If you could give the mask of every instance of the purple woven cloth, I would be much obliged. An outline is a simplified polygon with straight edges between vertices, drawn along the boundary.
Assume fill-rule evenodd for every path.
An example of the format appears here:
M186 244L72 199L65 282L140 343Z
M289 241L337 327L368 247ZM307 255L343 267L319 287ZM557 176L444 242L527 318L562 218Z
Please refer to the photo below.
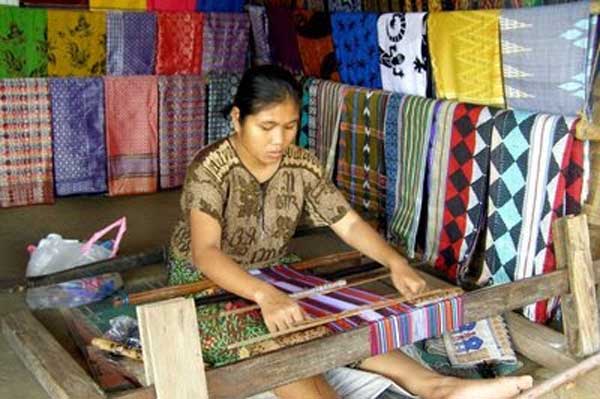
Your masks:
M215 71L222 72L242 73L245 69L247 52L249 43L250 21L247 14L237 13L208 13L204 15L203 38L202 72L206 73Z
M107 74L112 75L150 75L154 73L155 59L156 29L156 17L155 13L129 12L117 12L108 12L107 19Z
M269 32L268 21L265 7L257 5L247 5L246 7L251 23L253 43L253 63L256 65L271 64L271 52L269 42Z
M54 167L56 195L63 196L75 194L98 193L107 191L106 178L106 170L107 164L104 134L104 109L103 82L102 78L58 78L50 80L50 85L54 155Z
M269 40L271 48L272 56L274 62L288 69L292 72L301 72L303 69L297 41L295 27L293 19L293 11L290 9L275 7L268 7L267 11L269 26Z
M197 0L196 5L196 10L200 12L243 12L244 0Z

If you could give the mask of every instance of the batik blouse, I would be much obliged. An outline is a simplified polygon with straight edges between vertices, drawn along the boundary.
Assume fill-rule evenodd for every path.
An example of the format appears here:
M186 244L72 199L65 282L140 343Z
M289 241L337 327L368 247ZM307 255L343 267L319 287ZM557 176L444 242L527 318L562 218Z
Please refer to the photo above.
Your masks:
M311 153L291 144L283 156L279 167L270 179L261 184L244 165L229 140L224 139L202 149L195 157L188 168L180 203L182 212L171 239L171 255L191 262L190 210L197 209L213 217L222 227L221 250L246 269L270 265L286 254L287 246L300 220L304 218L316 225L332 225L346 215L350 208L343 196L330 181L325 178L320 163Z

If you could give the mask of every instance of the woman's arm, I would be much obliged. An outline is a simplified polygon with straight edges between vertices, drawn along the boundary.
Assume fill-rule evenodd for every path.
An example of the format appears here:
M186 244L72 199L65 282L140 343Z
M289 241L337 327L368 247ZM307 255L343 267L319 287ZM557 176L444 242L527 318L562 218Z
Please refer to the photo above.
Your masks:
M416 294L422 291L425 287L425 282L408 264L405 258L403 257L395 250L367 223L353 210L350 210L342 219L330 226L335 233L346 243L377 262L389 268L391 272L392 281L397 289L404 295Z
M191 235L191 246L193 262L203 274L220 287L239 296L256 302L261 308L265 323L271 332L287 329L297 322L304 320L304 315L299 305L284 293L271 285L251 275L244 270L232 259L221 251L220 245L222 232L219 224L212 216L193 208L190 215Z

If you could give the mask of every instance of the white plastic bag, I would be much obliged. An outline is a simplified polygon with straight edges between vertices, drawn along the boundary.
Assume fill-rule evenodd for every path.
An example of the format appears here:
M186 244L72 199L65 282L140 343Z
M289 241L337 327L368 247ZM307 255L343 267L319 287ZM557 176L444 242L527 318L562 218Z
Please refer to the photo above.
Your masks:
M77 240L71 239L65 239L57 234L50 234L39 242L38 246L32 251L27 267L26 276L29 277L41 276L70 269L79 266L113 257L116 253L123 235L126 230L126 218L124 217L94 234L86 243L82 243ZM119 228L112 250L96 244L100 238L115 227Z

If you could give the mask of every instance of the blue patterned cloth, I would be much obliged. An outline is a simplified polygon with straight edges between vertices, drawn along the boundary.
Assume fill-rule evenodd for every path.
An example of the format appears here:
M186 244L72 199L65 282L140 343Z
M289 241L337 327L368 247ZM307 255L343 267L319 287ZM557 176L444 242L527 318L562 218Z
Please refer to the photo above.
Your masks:
M590 42L590 25L592 21L589 16L589 2L580 2L541 7L502 10L500 22L502 39L501 44L506 103L510 108L566 115L575 115L584 109L589 73L588 49Z
M377 35L377 23L378 15L374 13L354 13L340 12L331 14L332 28L332 33L341 81L348 84L369 88L382 89L379 62L379 51Z
M106 169L107 165L104 132L104 111L103 80L99 78L68 78L64 79L50 79L50 86L52 113L53 151L56 194L62 196L75 194L94 193L99 193L107 191L106 180Z
M107 74L112 75L150 75L154 73L155 59L156 27L156 16L152 13L114 11L107 13Z
M384 145L384 157L387 181L386 184L386 205L385 209L386 221L386 225L389 226L393 215L396 201L396 188L398 168L398 133L398 120L400 112L402 99L402 94L394 93L389 98L386 109L385 118Z
M244 0L197 0L196 6L196 10L200 12L242 12L244 5Z

